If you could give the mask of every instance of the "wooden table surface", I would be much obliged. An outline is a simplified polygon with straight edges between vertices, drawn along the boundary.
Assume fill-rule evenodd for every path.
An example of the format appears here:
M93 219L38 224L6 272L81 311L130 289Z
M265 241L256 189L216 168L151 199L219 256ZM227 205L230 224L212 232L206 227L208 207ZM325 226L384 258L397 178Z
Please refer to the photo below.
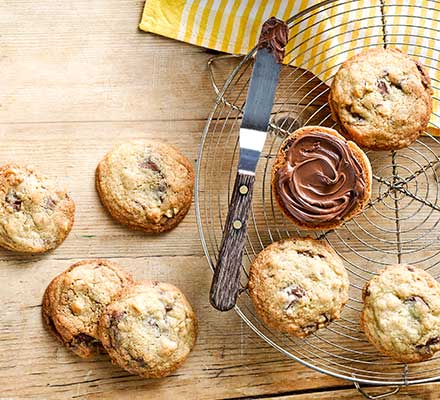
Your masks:
M206 62L211 55L206 50L138 31L137 26L143 6L142 0L89 0L59 1L3 0L0 5L0 162L15 161L33 164L49 176L55 177L68 188L77 205L76 220L71 234L59 248L47 255L27 256L0 250L0 300L3 308L0 317L0 398L31 398L54 399L75 398L98 399L239 399L247 398L312 399L362 399L351 383L317 373L285 357L257 337L234 313L218 313L209 306L207 295L211 276L199 240L193 207L181 225L169 234L150 236L128 230L114 223L102 208L94 187L94 169L101 158L113 145L129 139L146 137L160 139L176 144L195 163L202 130L213 103L214 95L208 79ZM43 328L41 318L41 297L46 286L53 277L79 259L102 257L117 261L137 278L155 278L176 284L187 294L195 308L200 322L200 332L197 344L185 365L169 377L158 380L141 379L111 365L106 356L85 361L65 350ZM396 399L438 399L439 384L427 384L403 389ZM382 393L384 388L372 388L371 393Z

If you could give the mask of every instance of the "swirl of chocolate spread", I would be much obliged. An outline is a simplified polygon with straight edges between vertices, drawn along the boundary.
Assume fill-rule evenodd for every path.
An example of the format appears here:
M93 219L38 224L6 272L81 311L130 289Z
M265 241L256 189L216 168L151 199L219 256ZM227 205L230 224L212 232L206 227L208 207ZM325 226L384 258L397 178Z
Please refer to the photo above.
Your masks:
M354 209L360 199L364 197L365 187L365 181L362 168L345 141L330 134L315 132L300 136L289 145L286 155L286 164L276 172L276 187L281 201L287 211L301 223L305 223L312 226L341 219Z

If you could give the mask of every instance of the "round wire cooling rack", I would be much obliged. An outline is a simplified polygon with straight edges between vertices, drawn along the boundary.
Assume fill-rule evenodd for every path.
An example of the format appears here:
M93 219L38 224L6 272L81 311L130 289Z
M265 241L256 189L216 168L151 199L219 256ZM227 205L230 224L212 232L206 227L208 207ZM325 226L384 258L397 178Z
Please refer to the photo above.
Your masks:
M272 198L271 185L271 169L274 158L285 135L304 125L319 125L338 128L332 120L327 100L331 76L323 80L302 68L314 57L325 65L336 54L343 60L365 47L381 45L399 47L404 45L406 52L422 59L430 73L434 90L440 89L440 81L434 77L440 57L440 46L427 46L427 39L440 33L431 23L427 23L432 7L440 7L440 1L422 2L431 6L409 6L404 2L394 3L393 14L388 24L382 2L329 0L320 3L292 17L288 22L290 33L289 42L293 42L308 29L315 40L302 53L302 64L296 65L294 59L282 69L270 124L270 130L258 167L241 276L241 291L235 310L254 332L282 353L318 371L354 382L357 388L368 397L358 384L397 385L394 389L384 395L394 393L403 385L427 382L440 379L440 354L422 363L405 365L381 355L366 339L359 326L359 314L362 306L361 293L363 285L386 265L396 263L409 263L429 271L436 279L440 279L440 140L429 133L440 127L435 125L407 149L389 152L367 152L373 169L373 187L371 200L363 212L336 230L311 234L326 240L343 259L350 276L350 298L342 313L341 319L305 338L300 339L274 331L257 318L246 288L249 265L260 251L270 243L295 235L310 236L310 232L299 231L285 219ZM239 149L238 134L252 68L254 49L240 61L227 78L221 90L212 80L217 94L217 100L204 130L199 151L196 187L196 212L201 241L211 269L215 267L237 166ZM340 34L360 30L347 15L354 9L366 17L362 24L368 37L359 32L348 38ZM316 41L316 24L308 23L325 17L331 19L325 32L320 32L321 43ZM329 41L325 56L317 57L316 48L325 40ZM221 56L210 60L209 65L212 79L215 62L235 56ZM368 13L372 7L380 7L380 14Z

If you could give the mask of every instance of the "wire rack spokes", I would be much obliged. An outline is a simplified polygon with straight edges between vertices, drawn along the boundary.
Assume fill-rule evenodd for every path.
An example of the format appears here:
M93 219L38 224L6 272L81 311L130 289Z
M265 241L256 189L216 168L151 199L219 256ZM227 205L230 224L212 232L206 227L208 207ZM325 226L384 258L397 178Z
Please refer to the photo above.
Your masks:
M332 119L327 103L330 78L323 80L298 66L286 65L282 69L267 141L259 163L242 270L242 290L236 310L243 320L262 338L281 352L318 371L359 383L372 384L403 385L432 381L440 378L440 355L422 363L406 366L381 355L369 344L359 328L359 313L362 307L361 294L363 285L387 264L409 263L428 270L436 279L440 279L440 140L428 131L408 148L394 152L368 152L374 175L371 201L362 213L334 231L312 234L328 241L343 259L350 276L350 299L343 311L341 319L305 339L298 339L273 331L257 318L246 289L249 266L258 252L272 242L296 235L311 234L299 231L285 219L272 198L271 183L272 164L283 138L300 126L315 125L338 128ZM238 134L252 67L252 52L238 62L220 90L211 69L219 59L211 60L209 66L218 97L203 134L199 155L196 195L197 218L203 247L211 269L215 266L238 158ZM397 29L387 33L387 44L398 47L402 43L410 44L407 52L416 56L423 53L425 41L413 40L414 35L422 37L430 35L430 27L419 26L416 19L411 29ZM324 2L291 19L290 26L330 8L349 3L361 10L368 2L331 0ZM342 50L329 51L328 58L336 52L343 56L365 47L361 35L345 44ZM383 19L379 16L366 18L365 23L369 27L379 27L383 32ZM335 23L326 34L326 40L332 40L341 33ZM432 59L440 59L440 45L430 49ZM432 78L438 73L435 63L426 63ZM345 31L353 29L349 20L341 18ZM434 89L438 91L440 82L432 79ZM317 56L310 45L310 57ZM303 63L308 63L306 51ZM232 56L222 56L222 61Z

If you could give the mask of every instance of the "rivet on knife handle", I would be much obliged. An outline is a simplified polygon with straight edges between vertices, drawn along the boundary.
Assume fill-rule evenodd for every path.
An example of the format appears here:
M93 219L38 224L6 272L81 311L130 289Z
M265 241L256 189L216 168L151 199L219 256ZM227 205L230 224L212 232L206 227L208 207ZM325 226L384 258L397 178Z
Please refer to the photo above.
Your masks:
M284 22L273 17L264 23L261 31L257 52L250 82L240 130L240 155L237 174L229 206L228 214L221 243L217 265L215 270L210 293L210 303L220 311L226 311L234 307L239 292L241 267L247 227L248 214L251 202L257 164L264 146L280 71L280 64L284 57L284 49L288 39L288 27Z
M234 188L232 194L220 249L219 258L212 282L210 297L211 304L220 311L227 311L234 307L236 302L239 289L240 279L240 271L242 263L243 252L247 227L247 222L252 196L255 179L255 175L244 174L239 171L236 178Z

